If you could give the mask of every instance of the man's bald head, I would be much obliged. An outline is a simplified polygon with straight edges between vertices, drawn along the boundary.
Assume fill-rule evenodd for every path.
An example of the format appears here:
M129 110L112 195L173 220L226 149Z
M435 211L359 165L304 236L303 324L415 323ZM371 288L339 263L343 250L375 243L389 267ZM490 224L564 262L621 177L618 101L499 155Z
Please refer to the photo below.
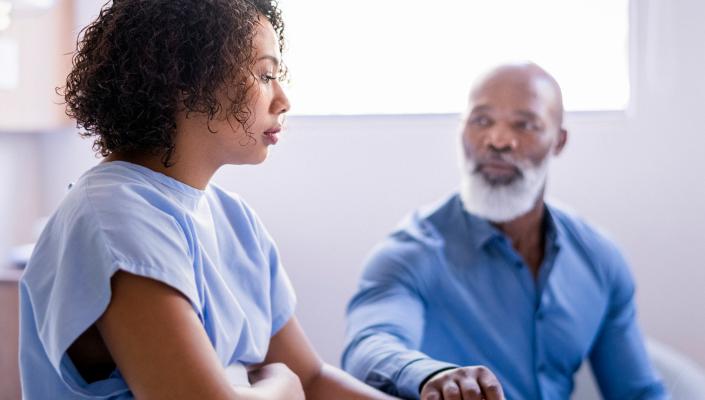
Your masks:
M535 63L527 62L514 63L501 65L488 71L477 80L472 87L470 101L476 104L486 96L488 91L509 96L516 96L521 93L548 108L558 128L562 128L564 110L561 90L557 81L546 71Z

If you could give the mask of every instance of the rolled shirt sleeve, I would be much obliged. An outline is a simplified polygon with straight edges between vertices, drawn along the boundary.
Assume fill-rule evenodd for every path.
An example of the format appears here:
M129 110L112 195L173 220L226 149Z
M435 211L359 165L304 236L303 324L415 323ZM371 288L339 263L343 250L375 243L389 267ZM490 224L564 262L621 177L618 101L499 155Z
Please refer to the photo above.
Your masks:
M418 350L422 339L425 315L425 305L417 284L418 279L403 260L379 249L368 261L358 292L351 301L347 311L348 323L346 348L342 360L343 368L354 376L379 389L391 394L414 399L419 398L420 386L429 375L441 370L457 367L453 364L435 360Z

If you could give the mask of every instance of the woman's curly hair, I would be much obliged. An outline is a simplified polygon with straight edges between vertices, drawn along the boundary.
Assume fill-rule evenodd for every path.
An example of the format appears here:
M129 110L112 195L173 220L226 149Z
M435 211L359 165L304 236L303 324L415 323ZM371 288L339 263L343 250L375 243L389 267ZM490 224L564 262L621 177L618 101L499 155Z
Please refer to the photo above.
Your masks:
M248 92L253 85L251 68L254 61L253 42L258 16L264 16L271 22L279 39L280 47L284 47L283 24L277 0L114 0L103 7L97 19L82 31L73 60L73 67L63 88L59 89L67 104L66 113L86 130L80 134L85 137L95 137L94 150L104 156L117 152L147 152L160 156L163 164L168 167L174 150L175 119L178 111L204 113L211 121L224 111L247 130L251 111L247 106ZM217 97L222 88L232 86L230 104L220 104Z

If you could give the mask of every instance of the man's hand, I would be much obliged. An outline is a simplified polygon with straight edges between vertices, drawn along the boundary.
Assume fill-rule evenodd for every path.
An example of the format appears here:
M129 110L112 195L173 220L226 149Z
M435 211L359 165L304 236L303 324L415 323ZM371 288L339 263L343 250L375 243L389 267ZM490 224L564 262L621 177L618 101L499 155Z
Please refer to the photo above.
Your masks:
M266 388L274 393L282 394L284 398L294 400L305 400L305 394L301 382L298 376L293 372L283 363L267 364L255 370L250 371L248 375L253 388Z
M471 366L469 367L457 368L448 370L444 370L431 377L424 385L421 392L421 400L504 400L504 396L501 385L493 373L485 367L481 366Z

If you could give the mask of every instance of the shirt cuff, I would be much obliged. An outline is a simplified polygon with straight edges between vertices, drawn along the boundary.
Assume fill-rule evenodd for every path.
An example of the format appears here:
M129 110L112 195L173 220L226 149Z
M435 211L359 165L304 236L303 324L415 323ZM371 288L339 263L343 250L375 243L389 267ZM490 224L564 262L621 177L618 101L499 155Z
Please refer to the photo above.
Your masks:
M458 368L459 366L454 364L435 360L428 358L423 358L411 362L402 368L398 376L396 384L398 392L403 398L416 399L420 398L420 384L429 376L444 369Z

